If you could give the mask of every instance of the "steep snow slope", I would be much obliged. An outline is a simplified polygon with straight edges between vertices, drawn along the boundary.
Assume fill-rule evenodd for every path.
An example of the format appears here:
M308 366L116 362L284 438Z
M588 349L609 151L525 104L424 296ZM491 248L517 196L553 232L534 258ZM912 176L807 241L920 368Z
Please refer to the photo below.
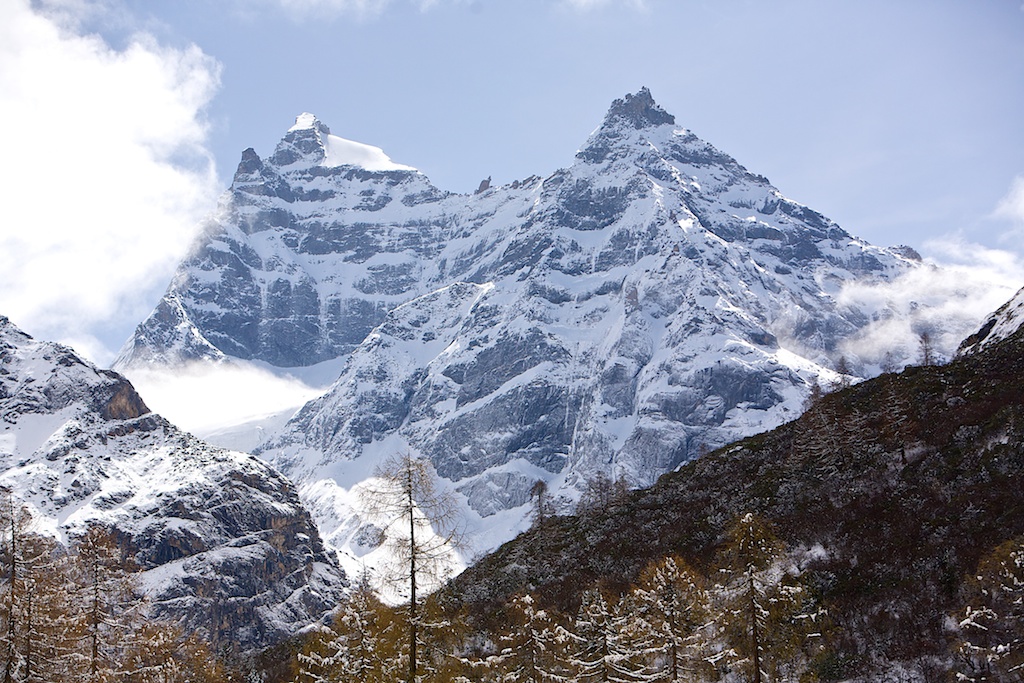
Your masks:
M846 282L886 281L918 265L911 250L881 249L861 242L815 211L787 199L767 181L681 127L644 90L615 102L568 169L467 196L441 193L416 171L325 165L331 142L326 127L310 118L299 121L265 163L248 149L219 212L161 303L173 325L150 316L125 347L118 366L128 369L190 358L231 356L285 365L309 365L337 355L349 358L339 381L259 450L296 480L331 542L361 555L347 490L372 472L372 464L392 451L406 448L424 454L465 499L471 525L487 530L484 547L501 542L520 524L535 480L545 480L566 508L598 471L642 485L704 451L796 417L811 384L835 382L840 343L870 322L865 312L837 304L836 295Z
M218 647L256 648L278 642L333 609L346 582L333 556L325 553L316 528L287 480L253 456L208 446L149 411L127 380L116 373L92 367L64 346L35 341L0 316L0 482L31 507L38 529L68 543L94 523L113 529L125 540L144 571L143 582L159 613L169 615L189 629L206 633Z
M964 340L958 351L958 355L968 355L976 353L1010 336L1024 325L1024 287L1014 297L989 316L977 332Z

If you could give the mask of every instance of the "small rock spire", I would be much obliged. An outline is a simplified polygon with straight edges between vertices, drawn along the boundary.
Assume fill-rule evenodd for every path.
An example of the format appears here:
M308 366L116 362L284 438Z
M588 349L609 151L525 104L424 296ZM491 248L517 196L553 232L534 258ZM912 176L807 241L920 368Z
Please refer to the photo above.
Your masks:
M623 121L627 122L637 129L666 124L675 124L675 118L656 103L647 87L642 87L636 94L627 94L624 98L614 100L605 118L605 125L617 121Z

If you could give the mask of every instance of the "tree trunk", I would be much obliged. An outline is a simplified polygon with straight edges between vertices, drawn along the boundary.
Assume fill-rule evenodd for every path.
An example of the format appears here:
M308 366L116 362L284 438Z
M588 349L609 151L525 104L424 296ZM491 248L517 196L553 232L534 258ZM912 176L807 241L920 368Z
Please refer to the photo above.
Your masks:
M751 626L753 653L754 677L754 683L762 683L761 673L760 641L757 623L757 606L754 580L752 571L748 568L748 589L750 593Z
M415 521L415 502L413 498L413 490L412 471L410 467L407 495L410 531L410 604L409 612L410 616L410 644L409 683L416 683L417 657L417 625L416 560Z

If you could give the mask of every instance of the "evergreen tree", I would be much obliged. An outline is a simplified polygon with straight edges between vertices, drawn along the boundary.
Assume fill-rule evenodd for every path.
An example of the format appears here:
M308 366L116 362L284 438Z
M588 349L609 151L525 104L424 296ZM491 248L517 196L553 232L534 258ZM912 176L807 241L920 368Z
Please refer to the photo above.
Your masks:
M419 675L422 616L420 605L422 591L440 584L452 571L452 552L461 539L456 524L457 505L453 496L436 485L433 469L427 460L403 453L387 459L375 472L375 483L362 488L360 497L369 517L384 530L386 545L395 559L385 578L394 586L406 588L407 604L407 666L406 681L415 683Z
M722 554L721 582L715 588L720 605L717 616L729 647L724 658L733 667L745 673L748 680L755 683L783 680L801 667L805 658L802 649L819 616L819 610L810 602L807 591L780 568L783 547L765 520L747 512L729 528L726 546Z
M134 565L125 558L112 533L108 529L91 525L75 545L71 569L79 597L77 601L78 613L74 617L79 624L83 635L83 651L86 672L91 681L115 680L121 674L121 665L125 660L126 647L130 642L128 635L134 621L140 619L139 602L134 594Z
M557 683L568 680L569 674L564 656L571 639L568 633L549 612L538 608L534 598L528 594L514 596L508 606L506 627L497 637L499 652L488 661L488 666L495 674L494 680L503 683Z
M537 479L531 488L530 493L533 506L533 522L534 526L542 526L554 513L553 507L547 485L543 480Z
M121 672L112 680L124 680L133 683L226 683L228 679L223 666L217 661L207 644L194 635L187 638L177 626L150 620L144 620L134 625L130 639L118 668Z
M76 660L76 633L71 622L67 619L68 601L71 589L68 579L67 557L54 539L37 535L29 535L23 541L24 556L23 578L25 590L22 642L24 666L24 682L51 683L74 673Z
M391 612L376 596L365 571L334 615L331 625L322 629L309 639L298 656L300 671L296 680L302 683L326 683L345 680L356 680L368 683L375 683L393 680L400 675L396 663L400 654Z
M577 512L584 511L593 511L598 512L607 510L614 505L622 501L628 496L630 488L627 480L620 478L613 479L603 472L599 472L587 480L585 488L578 503Z
M577 683L633 683L640 678L634 668L633 653L628 646L624 626L625 621L615 609L615 603L610 601L601 590L592 589L584 592L580 608L571 630L573 645L570 663L574 673L573 681Z
M631 593L632 612L629 629L636 634L634 638L634 651L648 659L646 680L670 682L707 680L713 673L707 660L711 655L711 632L709 596L701 578L678 556L672 556L651 564L642 573L639 582Z
M29 522L28 511L17 505L9 489L0 489L0 556L3 562L0 578L0 651L3 658L3 683L13 683L22 679L25 665L23 649L18 646L18 637L24 626L25 597L26 589L22 574L24 562L23 547Z

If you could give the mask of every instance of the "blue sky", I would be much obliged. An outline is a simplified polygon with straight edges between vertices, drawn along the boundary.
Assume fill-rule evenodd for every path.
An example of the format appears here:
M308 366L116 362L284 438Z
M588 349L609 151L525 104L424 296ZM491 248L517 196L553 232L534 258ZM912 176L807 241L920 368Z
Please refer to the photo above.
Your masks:
M102 364L153 306L201 218L228 183L243 148L267 155L300 112L313 111L338 135L382 147L395 161L420 168L442 189L470 192L486 175L501 183L567 166L612 100L645 85L678 122L772 181L784 194L830 216L849 231L879 245L907 243L939 261L964 263L1003 283L1023 285L1024 159L1024 7L1020 0L929 1L725 0L100 0L0 0L6 28L0 28L0 125L14 134L3 175L9 218L0 235L0 264L9 274L0 285L0 312L38 336L67 340Z

